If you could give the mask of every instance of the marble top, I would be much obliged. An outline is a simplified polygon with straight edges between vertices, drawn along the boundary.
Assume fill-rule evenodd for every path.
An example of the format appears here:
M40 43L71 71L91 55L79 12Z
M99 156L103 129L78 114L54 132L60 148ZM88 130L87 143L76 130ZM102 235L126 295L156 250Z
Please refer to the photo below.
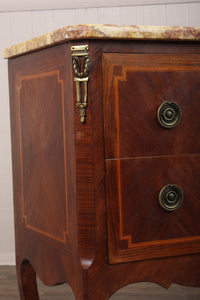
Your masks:
M56 44L71 40L90 39L130 39L161 40L183 40L200 41L200 27L178 27L160 26L137 26L133 25L129 26L101 25L89 24L91 25L80 25L68 26L43 35L29 40L19 44L12 46L8 48L3 51L3 58L9 58L40 49Z

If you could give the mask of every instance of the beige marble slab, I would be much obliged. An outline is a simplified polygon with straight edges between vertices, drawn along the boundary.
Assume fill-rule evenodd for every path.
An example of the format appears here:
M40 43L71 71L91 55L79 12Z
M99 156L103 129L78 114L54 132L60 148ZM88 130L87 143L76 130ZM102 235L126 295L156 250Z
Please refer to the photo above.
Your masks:
M39 49L44 48L49 46L71 40L90 39L139 39L152 40L156 39L161 40L185 40L200 41L200 27L179 27L157 26L126 26L104 25L91 24L89 25L80 25L68 26L43 35L29 40L19 44L12 46L8 48L3 51L3 58L10 58L16 56Z

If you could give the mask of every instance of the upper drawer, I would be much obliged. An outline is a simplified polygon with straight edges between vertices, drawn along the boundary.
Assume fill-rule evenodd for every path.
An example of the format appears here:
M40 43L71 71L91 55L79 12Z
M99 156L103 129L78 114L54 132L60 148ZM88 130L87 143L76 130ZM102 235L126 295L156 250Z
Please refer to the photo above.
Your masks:
M121 158L126 157L183 154L200 153L200 140L198 137L200 130L200 55L164 54L128 54L110 53L103 55L104 118L105 132L105 148L106 158ZM158 107L165 102L174 102L180 107L180 122L174 127L169 129L161 126L157 118Z

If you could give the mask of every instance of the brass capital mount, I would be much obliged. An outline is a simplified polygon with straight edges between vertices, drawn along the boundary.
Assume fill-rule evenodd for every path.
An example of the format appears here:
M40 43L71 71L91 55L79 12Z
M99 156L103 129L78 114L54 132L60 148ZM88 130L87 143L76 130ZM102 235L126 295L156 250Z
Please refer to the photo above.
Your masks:
M86 109L88 105L88 90L87 92L89 77L88 78L89 70L89 53L88 55L89 46L87 45L76 45L78 46L73 46L71 47L72 55L72 61L74 73L75 74L74 81L76 84L77 104L78 109L79 107L79 111L80 123L84 123L86 119ZM82 92L81 86L83 83L83 90ZM82 94L83 92L83 96L82 98Z

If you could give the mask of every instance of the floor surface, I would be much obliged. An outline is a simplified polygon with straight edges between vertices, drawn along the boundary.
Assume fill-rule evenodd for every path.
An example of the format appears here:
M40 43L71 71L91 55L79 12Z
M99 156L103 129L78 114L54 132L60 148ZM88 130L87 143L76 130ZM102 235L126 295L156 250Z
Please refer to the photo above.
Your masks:
M200 300L200 288L196 288L184 287L173 284L168 290L163 288L157 284L147 283L138 283L136 284L132 284L121 289L110 298L112 300L177 300ZM14 266L0 266L0 300L20 300L17 285L16 275ZM75 298L70 287L66 284L58 286L52 287L46 287L38 279L38 285L40 300L75 300Z

